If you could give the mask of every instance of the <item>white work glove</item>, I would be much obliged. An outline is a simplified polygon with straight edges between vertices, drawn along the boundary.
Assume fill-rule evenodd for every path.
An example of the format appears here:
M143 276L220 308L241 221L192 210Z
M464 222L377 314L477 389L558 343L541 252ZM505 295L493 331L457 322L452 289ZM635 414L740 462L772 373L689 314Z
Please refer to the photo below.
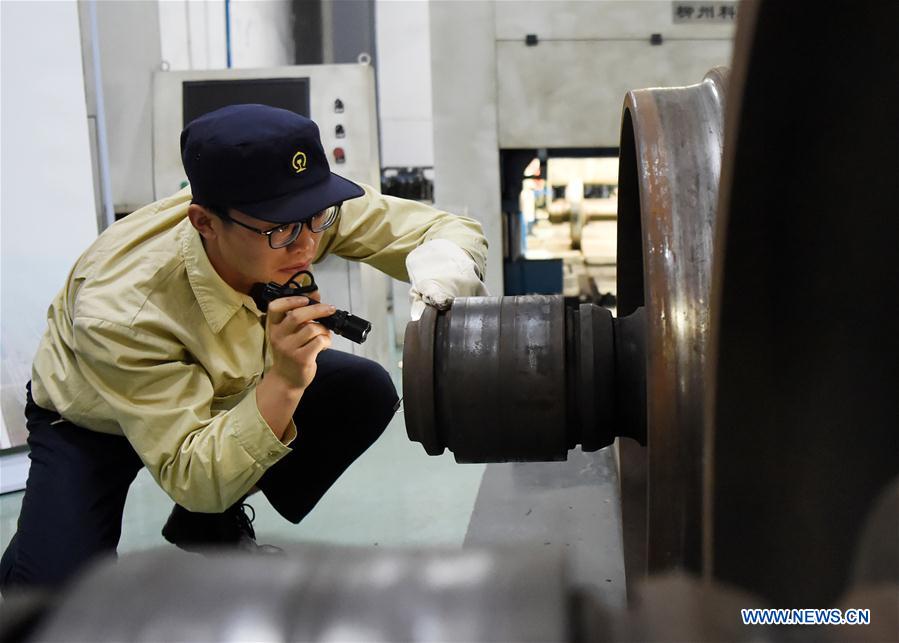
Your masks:
M410 291L411 309L411 318L414 322L421 317L427 305L431 305L443 310L448 309L454 297L483 296L489 295L486 287L478 275L478 266L469 254L453 242L443 239L436 239L424 243L408 254L406 261L406 265L412 287Z

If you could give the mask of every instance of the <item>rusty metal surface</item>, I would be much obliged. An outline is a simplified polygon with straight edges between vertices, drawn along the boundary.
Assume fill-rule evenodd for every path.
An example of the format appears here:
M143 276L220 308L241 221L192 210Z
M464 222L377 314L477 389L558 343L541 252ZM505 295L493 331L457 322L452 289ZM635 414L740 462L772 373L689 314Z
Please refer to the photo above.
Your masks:
M615 362L615 353L613 331L613 319L608 311L592 305L582 305L575 311L570 312L578 316L578 334L571 346L574 353L572 359L576 361L578 393L577 409L582 429L581 440L585 451L596 450L610 443L610 439L606 434L614 424L614 403L616 391Z
M699 570L701 555L702 423L704 412L704 391L713 236L722 149L724 98L728 71L716 67L698 84L685 87L630 91L625 98L622 127L619 187L618 291L619 313L626 315L645 304L647 324L647 416L648 436L646 480L628 479L629 471L622 470L625 531L636 532L645 512L647 535L627 546L647 546L646 565L651 573L676 568ZM641 456L632 445L626 445L628 462ZM640 488L646 486L645 505L641 505Z
M438 455L448 448L459 462L490 462L563 460L568 452L567 418L566 332L564 300L561 296L498 297L457 298L449 310L440 312L430 306L419 321L407 324L403 374L407 433L411 440L421 442L430 455Z
M825 605L835 597L850 574L852 546L875 496L899 471L899 305L895 294L899 279L899 212L896 208L899 76L899 3L835 3L825 11L810 11L806 3L768 1L741 5L735 52L722 184L713 301L709 414L706 563L715 578L747 588L780 606Z
M438 434L435 410L434 389L434 332L437 309L427 306L420 319L407 325L404 340L404 367L403 371L404 415L408 439L421 443L429 455L441 455L445 448Z
M485 298L478 297L458 299L439 321L435 349L437 414L447 446L459 462L484 462L562 460L567 453L567 398L564 300L558 296L529 296L523 297Z
M567 307L562 296L534 296L493 298L477 297L456 299L448 311L430 310L420 321L408 324L404 357L404 386L407 432L411 440L421 442L429 454L438 455L448 448L459 462L530 462L566 460L568 452L579 445L588 452L610 445L618 434L646 443L645 408L645 316L642 308L627 317L613 318L609 310L590 304Z

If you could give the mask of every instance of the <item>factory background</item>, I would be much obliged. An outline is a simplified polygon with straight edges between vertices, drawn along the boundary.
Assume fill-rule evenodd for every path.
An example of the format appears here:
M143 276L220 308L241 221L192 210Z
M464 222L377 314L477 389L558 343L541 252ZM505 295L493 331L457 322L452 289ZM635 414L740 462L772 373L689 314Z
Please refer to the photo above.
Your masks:
M629 88L696 83L708 69L729 62L736 12L735 2L432 2L414 0L297 2L144 2L8 3L5 8L4 302L19 313L4 318L3 448L23 442L20 391L28 376L46 302L82 248L115 219L180 188L183 178L176 140L183 122L181 84L223 81L300 78L316 75L308 90L330 151L345 150L335 168L352 178L480 220L490 245L487 284L493 294L539 292L589 293L590 287L613 292L616 160L622 96ZM362 272L368 299L380 310L382 297L396 307L392 334L378 333L377 358L386 361L389 345L401 342L408 301L398 281L389 286ZM334 68L288 70L287 65L336 65L364 66L358 73ZM338 116L332 102L349 93L356 99ZM508 186L503 171L530 178L527 184ZM37 252L31 234L39 223L43 233ZM585 82L588 73L603 80Z

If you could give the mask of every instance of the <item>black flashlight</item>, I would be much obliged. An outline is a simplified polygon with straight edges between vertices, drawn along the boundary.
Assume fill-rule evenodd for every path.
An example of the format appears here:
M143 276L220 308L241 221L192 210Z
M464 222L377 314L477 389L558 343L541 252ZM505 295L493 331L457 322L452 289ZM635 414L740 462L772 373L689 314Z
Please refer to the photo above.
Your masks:
M318 288L310 271L303 270L293 275L288 281L283 284L272 282L265 284L257 283L252 286L250 294L259 309L263 312L267 311L268 304L276 299L291 296L306 296L311 304L321 303L306 294L314 291ZM364 343L371 329L371 323L344 310L337 310L333 315L313 320L321 324L335 333L359 344ZM302 276L302 283L296 280Z

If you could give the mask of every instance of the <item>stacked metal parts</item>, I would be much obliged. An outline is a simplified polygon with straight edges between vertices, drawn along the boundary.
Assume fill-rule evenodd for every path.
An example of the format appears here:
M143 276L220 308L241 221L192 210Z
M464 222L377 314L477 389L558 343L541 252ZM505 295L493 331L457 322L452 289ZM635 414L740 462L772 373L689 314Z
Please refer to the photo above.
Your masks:
M503 550L394 553L307 548L286 559L189 559L165 552L100 567L52 602L39 598L4 602L4 640L575 640L895 640L899 627L899 374L899 307L892 293L899 282L899 221L895 205L899 42L885 25L899 24L899 3L818 7L767 0L742 3L732 71L714 69L694 87L632 91L624 99L619 186L619 319L592 305L568 310L560 298L538 297L457 300L444 314L433 310L407 328L404 389L408 432L432 455L449 448L460 461L555 460L574 448L595 449L619 440L627 571L633 600L627 612L606 610L566 580L563 560L544 553ZM868 607L874 617L869 627L747 628L738 620L741 607Z

